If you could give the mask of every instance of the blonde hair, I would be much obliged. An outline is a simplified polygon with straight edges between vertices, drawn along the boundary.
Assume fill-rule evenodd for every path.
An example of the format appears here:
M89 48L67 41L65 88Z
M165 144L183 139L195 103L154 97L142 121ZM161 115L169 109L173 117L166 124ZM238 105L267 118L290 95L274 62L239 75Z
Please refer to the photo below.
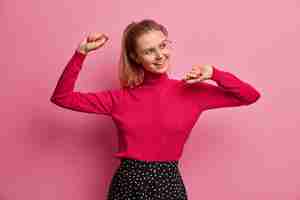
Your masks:
M125 29L122 36L121 53L119 63L119 78L120 84L122 88L129 87L131 88L139 85L143 82L144 78L144 71L143 67L134 60L131 56L137 56L136 50L137 44L136 42L139 37L144 34L154 30L162 31L165 36L168 36L168 32L166 28L162 25L151 19L145 19L139 22L133 22L128 25Z

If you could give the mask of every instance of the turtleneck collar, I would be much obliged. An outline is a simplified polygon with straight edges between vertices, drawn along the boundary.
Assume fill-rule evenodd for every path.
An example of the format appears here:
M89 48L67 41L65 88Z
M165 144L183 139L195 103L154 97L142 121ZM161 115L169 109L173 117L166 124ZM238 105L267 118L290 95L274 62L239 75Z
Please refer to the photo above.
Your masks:
M153 84L162 83L160 82L164 81L169 78L168 74L166 72L164 73L156 73L146 70L144 70L144 83L147 84Z

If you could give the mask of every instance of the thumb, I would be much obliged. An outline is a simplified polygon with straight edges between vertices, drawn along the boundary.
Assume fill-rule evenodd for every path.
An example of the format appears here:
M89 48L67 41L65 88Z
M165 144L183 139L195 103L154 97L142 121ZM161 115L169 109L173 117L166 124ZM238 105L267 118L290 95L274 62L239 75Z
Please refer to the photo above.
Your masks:
M108 38L104 36L104 37L101 38L99 42L103 43L107 41L108 39Z
M188 83L194 83L204 81L206 78L201 74L196 78L195 78L185 81Z
M207 79L208 78L204 75L203 74L202 72L197 79L196 77L197 82L198 81L203 81Z
M97 47L100 47L104 45L106 41L107 40L109 40L107 38L104 38L100 39L100 40L95 42Z

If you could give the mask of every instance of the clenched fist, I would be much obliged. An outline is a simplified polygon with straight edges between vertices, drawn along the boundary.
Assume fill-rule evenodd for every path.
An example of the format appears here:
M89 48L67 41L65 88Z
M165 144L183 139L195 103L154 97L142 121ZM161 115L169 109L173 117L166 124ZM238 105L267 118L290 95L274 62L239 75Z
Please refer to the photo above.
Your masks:
M183 80L187 83L192 83L199 82L205 80L211 79L213 74L213 66L211 65L206 64L204 65L193 65L192 70L186 74L184 78L181 80Z
M79 51L81 53L86 54L103 46L109 38L105 34L101 33L90 33L89 35L82 40L78 46L77 51Z

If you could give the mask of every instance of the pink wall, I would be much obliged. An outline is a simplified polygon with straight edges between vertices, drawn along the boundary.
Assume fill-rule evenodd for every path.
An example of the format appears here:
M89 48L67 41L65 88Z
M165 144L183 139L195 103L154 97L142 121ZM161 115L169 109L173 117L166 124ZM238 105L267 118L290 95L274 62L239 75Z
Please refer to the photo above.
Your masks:
M62 199L83 200L104 199L112 175L119 162L111 156L117 150L116 129L111 119L105 116L76 112L60 108L50 102L49 98L65 65L70 58L78 43L86 33L97 31L106 33L111 39L106 46L87 57L75 89L83 91L118 87L116 63L119 57L121 31L133 20L152 18L167 26L174 44L172 77L180 79L195 63L216 64L252 84L261 92L262 96L258 102L246 107L227 108L212 110L201 115L186 145L180 166L190 199L217 200L221 199L242 200L264 199L271 200L293 200L300 199L300 155L299 95L300 5L298 0L276 1L215 1L92 1L30 1L2 0L0 4L1 40L1 104L0 159L0 200L57 200Z

